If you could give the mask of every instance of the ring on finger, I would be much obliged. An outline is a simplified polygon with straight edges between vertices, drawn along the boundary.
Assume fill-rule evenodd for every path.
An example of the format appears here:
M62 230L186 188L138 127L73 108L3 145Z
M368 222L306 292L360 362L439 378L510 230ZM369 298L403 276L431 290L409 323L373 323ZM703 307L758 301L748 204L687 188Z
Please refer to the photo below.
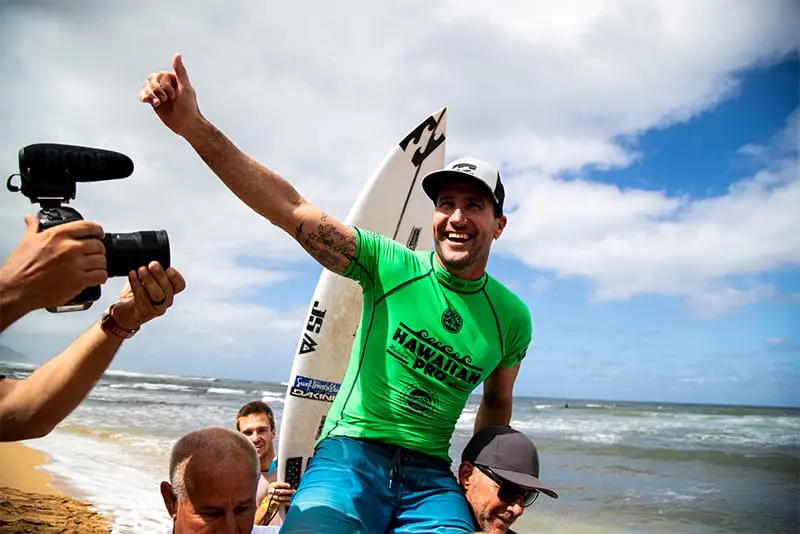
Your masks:
M163 298L157 301L156 301L151 298L149 299L151 304L154 306L156 306L164 304L166 301L166 296L163 297Z

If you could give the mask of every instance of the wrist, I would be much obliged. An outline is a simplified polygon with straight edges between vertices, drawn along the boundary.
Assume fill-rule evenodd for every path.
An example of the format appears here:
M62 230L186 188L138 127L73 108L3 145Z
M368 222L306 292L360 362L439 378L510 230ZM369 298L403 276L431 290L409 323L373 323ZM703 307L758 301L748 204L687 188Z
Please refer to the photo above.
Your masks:
M139 330L140 326L133 327L123 321L124 322L119 321L115 312L116 304L113 304L102 316L100 322L100 326L102 330L110 334L123 339L127 339L131 337Z
M137 330L141 327L141 323L139 323L134 319L128 316L131 314L124 312L129 310L121 310L119 301L109 307L108 312L113 318L116 323L122 328L133 331Z
M198 111L197 115L189 120L187 122L181 133L182 137L192 145L198 142L208 138L213 129L213 127L210 122L203 117Z
M24 283L14 280L0 268L0 331L36 308L30 306L30 299L25 293L25 288Z

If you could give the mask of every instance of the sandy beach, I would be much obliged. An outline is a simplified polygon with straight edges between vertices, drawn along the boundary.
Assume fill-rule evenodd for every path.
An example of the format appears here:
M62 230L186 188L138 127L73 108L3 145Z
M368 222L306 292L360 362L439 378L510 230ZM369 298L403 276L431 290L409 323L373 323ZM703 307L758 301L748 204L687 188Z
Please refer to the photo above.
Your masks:
M103 516L91 510L86 503L63 494L52 486L53 479L49 474L36 468L48 462L45 455L20 443L0 443L0 532L19 533L26 532L57 533L110 533L109 523Z

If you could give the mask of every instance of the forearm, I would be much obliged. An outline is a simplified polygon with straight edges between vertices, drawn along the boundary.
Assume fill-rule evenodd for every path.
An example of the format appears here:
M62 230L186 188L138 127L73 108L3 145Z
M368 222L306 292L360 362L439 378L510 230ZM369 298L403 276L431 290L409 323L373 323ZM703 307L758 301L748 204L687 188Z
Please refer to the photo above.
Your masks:
M1 332L25 315L29 311L24 305L24 300L21 294L20 288L11 287L5 284L0 279L0 332Z
M475 433L488 426L504 426L510 423L512 414L513 402L496 399L488 398L484 396L481 401L476 416L474 427Z
M7 265L0 266L0 333L31 310L26 304L26 298L24 292L24 286L22 281L17 279L10 271Z
M57 356L39 367L26 379L14 383L10 391L0 399L0 441L12 441L40 437L47 434L83 400L109 365L120 346L122 339L101 329L98 322L93 325Z
M203 160L231 191L251 208L274 224L289 232L294 232L292 213L305 202L292 185L278 174L260 164L245 154L211 123L203 118L183 135Z

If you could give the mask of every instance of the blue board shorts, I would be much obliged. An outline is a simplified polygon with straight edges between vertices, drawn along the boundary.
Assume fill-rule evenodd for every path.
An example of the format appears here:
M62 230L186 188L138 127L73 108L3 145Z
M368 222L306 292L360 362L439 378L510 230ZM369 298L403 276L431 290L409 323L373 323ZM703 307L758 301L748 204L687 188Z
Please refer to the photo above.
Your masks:
M319 444L292 500L281 530L282 533L323 533L327 534L352 533L471 533L475 531L472 516L461 489L447 462L439 458L395 446L372 441L342 437L328 437Z

